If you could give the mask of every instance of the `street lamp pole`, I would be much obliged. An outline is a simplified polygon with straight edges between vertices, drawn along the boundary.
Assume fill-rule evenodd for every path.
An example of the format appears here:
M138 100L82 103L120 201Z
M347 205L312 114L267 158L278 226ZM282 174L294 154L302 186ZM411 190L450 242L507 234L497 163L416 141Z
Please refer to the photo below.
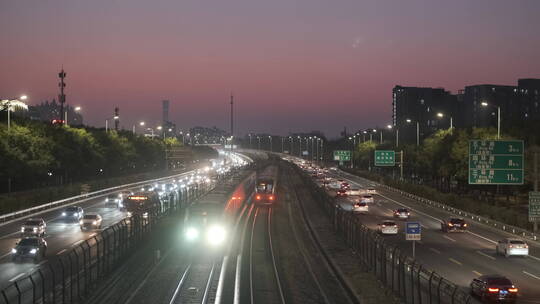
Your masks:
M281 146L282 150L281 148L281 153L285 152L284 151L284 137L281 137Z
M498 124L497 139L500 139L501 119L501 115L500 106L497 106L498 114Z

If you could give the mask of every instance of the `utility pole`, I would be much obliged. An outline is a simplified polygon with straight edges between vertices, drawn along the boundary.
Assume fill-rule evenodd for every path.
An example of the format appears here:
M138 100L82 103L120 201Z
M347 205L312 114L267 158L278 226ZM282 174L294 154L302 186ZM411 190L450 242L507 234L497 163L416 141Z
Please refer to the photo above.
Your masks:
M64 89L66 85L64 81L66 74L62 68L61 72L58 75L60 79L59 88L60 86L60 93L58 96L60 107L59 119L62 125L65 123L67 124L67 120L63 123L62 124L62 120L64 117L64 106L66 99L64 92Z
M115 107L114 112L115 128L116 131L118 131L119 125L119 107Z
M231 91L230 102L230 123L231 141L230 140L231 148L231 157L232 155L233 150L233 146L234 140L233 142L234 137L233 112L234 99L233 94Z

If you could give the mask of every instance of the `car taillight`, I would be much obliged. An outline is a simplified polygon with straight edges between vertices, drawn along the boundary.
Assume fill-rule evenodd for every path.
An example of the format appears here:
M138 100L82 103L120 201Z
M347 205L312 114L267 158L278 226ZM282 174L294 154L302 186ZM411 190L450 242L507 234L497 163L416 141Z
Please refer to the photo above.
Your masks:
M256 200L260 200L261 198L260 194L259 196L258 194L256 197Z
M509 248L513 248L514 246L513 245L509 245Z
M488 288L488 291L494 293L499 292L499 288Z
M269 200L274 200L274 196L271 195L269 198Z
M452 227L454 225L452 223L448 223L448 226Z
M528 248L528 245L526 243L523 248Z
M509 288L508 291L513 293L517 293L518 292L518 288Z
M382 228L386 227L386 225L381 225Z

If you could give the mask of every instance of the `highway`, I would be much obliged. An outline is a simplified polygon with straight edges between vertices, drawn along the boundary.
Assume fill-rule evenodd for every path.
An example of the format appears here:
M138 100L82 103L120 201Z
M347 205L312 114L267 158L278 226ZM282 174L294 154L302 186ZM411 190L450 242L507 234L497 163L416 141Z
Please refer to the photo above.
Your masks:
M85 213L97 213L101 215L103 220L101 229L85 231L81 231L77 220L67 222L62 218L61 214L64 208L61 208L22 218L0 226L0 289L32 272L46 263L49 258L69 252L70 249L91 238L101 231L114 224L126 217L126 212L122 211L114 206L105 204L105 195L82 200L74 204L83 208ZM30 218L43 218L47 225L45 238L47 245L46 258L36 263L29 259L22 261L13 262L11 258L11 250L20 239L20 230L22 223ZM175 177L175 178L190 176L194 171L189 171ZM134 192L140 190L141 186L126 188ZM163 180L159 182L169 182L169 180Z
M510 278L519 289L518 297L518 303L540 303L540 247L538 243L528 242L531 255L527 258L517 257L506 258L495 253L495 245L497 241L507 237L515 238L515 236L484 225L468 221L469 229L464 233L442 233L440 226L441 220L454 216L442 210L430 207L394 192L383 189L371 181L339 171L331 174L332 177L347 180L353 188L365 189L369 187L375 188L378 192L374 196L374 203L370 205L368 214L357 214L363 224L372 229L377 229L377 224L386 219L395 220L399 227L399 233L395 236L384 236L387 241L405 251L412 257L412 242L405 240L405 220L394 219L392 211L398 208L407 208L412 211L409 221L421 222L422 228L422 240L416 242L416 259L425 266L439 273L449 280L468 290L468 286L472 279L483 274L501 274ZM343 209L351 210L351 202L345 198L338 198L338 202Z

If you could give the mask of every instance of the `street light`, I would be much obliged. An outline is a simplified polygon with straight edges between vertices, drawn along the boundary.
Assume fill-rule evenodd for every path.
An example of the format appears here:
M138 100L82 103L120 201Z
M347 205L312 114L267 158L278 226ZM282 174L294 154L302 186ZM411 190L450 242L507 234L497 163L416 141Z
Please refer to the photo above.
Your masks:
M491 105L486 102L481 102L481 105L484 107L490 106L495 107L497 107L497 139L500 139L501 119L501 115L500 106Z
M417 146L419 146L419 123L420 122L416 121L416 126L417 132L416 131L417 135L416 133L417 137ZM413 121L410 119L406 119L407 124L408 123L410 123Z
M105 131L108 132L108 121L109 119L118 120L120 116L116 115L115 116L105 119ZM66 126L67 124L67 110L66 112ZM135 129L133 131L135 134Z
M12 106L21 107L27 109L28 109L28 106L20 100L26 100L28 97L25 95L23 95L17 98L11 98L3 100L2 99L2 104L4 104L7 110L8 130L9 132L10 128L10 113L12 110Z
M450 117L450 129L454 128L453 127L453 119L451 115ZM437 115L438 118L442 118L444 117L444 113L438 112Z

